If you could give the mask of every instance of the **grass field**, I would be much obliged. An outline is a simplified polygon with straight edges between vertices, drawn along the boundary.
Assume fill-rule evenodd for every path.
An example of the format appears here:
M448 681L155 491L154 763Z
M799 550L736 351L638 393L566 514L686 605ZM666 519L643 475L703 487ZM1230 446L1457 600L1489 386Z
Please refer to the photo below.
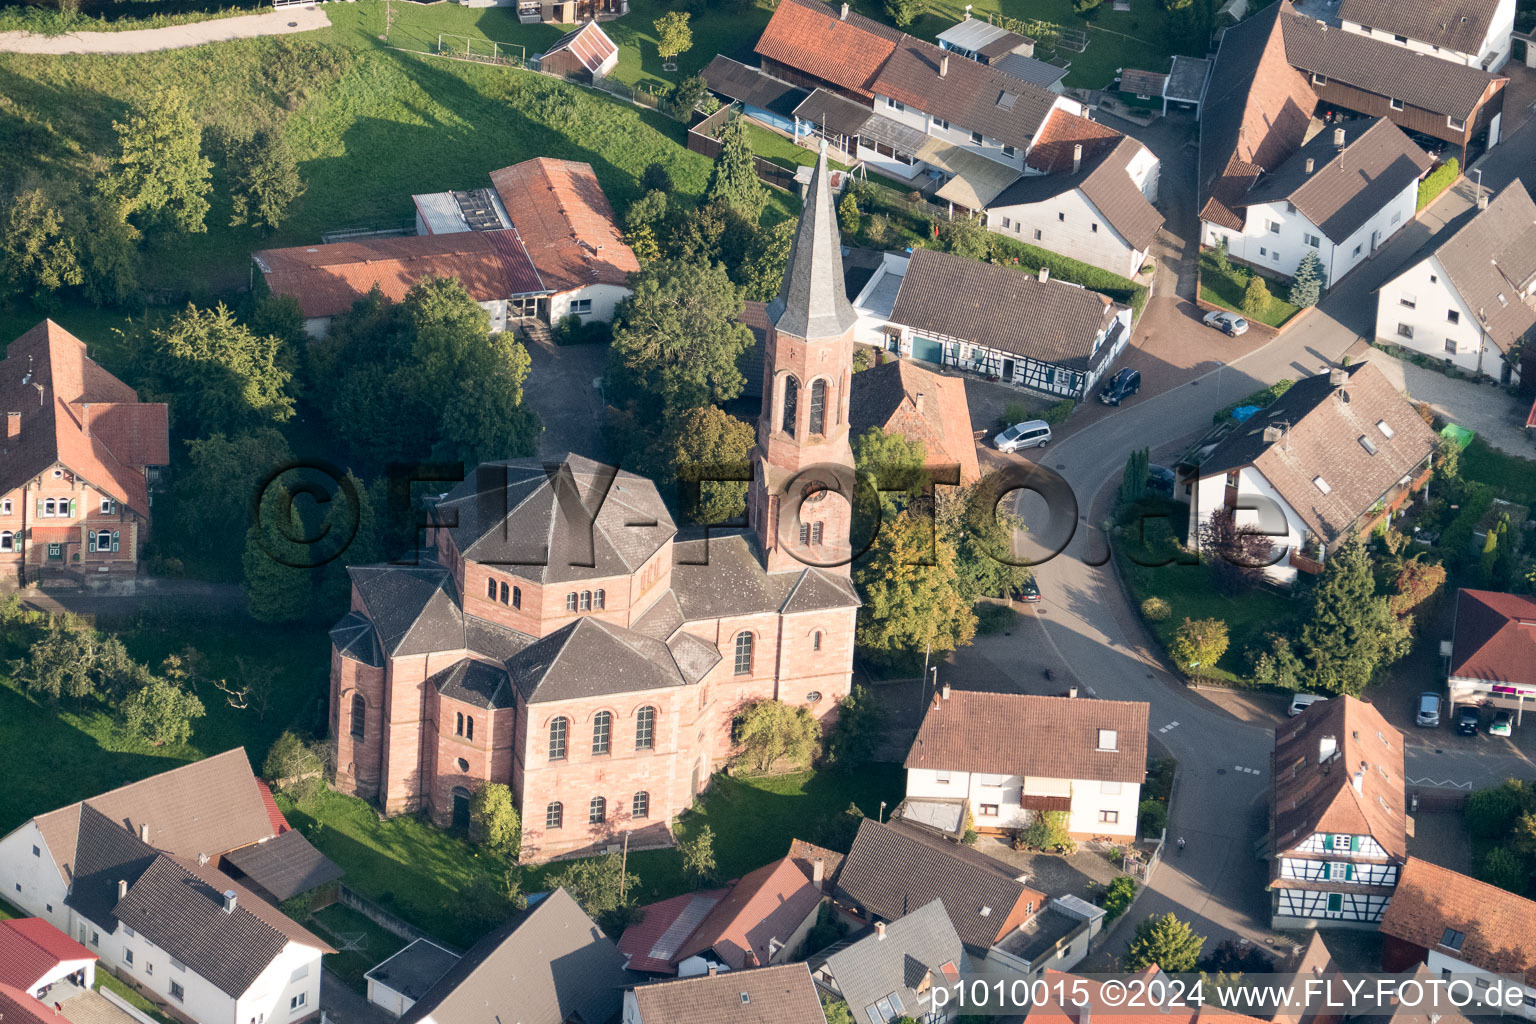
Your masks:
M1206 301L1233 311L1242 312L1242 300L1253 271L1239 264L1230 264L1230 272L1224 273L1217 267L1209 249L1200 254L1200 297ZM1260 315L1243 314L1249 318L1279 328L1299 312L1300 308L1281 297L1289 291L1286 282L1264 276L1272 297L1269 307Z
M381 928L370 919L341 904L334 904L312 914L305 924L340 952L324 956L324 966L336 974L353 989L366 994L365 973L407 945L405 940Z
M1536 461L1508 454L1492 447L1480 438L1474 438L1460 455L1460 473L1466 479L1487 483L1499 498L1530 506L1536 505Z

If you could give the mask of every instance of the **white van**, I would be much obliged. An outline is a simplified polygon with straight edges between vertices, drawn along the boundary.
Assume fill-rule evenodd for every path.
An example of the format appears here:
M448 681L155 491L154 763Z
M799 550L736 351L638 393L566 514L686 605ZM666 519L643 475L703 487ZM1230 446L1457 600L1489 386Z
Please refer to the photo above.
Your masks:
M994 438L994 445L1001 452L1009 453L1031 448L1044 446L1052 440L1051 426L1043 420L1033 420L1014 424L999 432Z

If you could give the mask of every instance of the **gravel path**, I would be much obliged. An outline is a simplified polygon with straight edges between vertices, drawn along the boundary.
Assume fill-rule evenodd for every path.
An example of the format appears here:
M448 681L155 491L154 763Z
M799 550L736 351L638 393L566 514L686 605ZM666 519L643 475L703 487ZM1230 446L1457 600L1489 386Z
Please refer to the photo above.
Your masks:
M160 28L117 32L91 32L69 33L53 36L18 31L0 32L0 52L32 54L119 54L142 53L182 48L234 39L312 31L330 26L330 21L323 11L310 7Z

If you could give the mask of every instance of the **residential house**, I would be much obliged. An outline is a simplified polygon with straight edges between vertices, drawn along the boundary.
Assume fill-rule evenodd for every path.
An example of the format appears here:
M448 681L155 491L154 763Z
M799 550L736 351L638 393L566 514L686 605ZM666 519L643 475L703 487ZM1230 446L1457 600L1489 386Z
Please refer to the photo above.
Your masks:
M1413 969L1400 975L1401 986L1396 990L1407 995L1413 995L1420 991L1425 992L1422 999L1403 999L1396 996L1390 997L1391 1014L1387 1015L1370 1014L1369 1019L1380 1024L1472 1024L1472 1020L1463 1011L1468 1008L1460 992L1453 996L1444 988L1435 984L1444 977L1420 961ZM1368 1014L1357 1014L1349 1018L1350 1024L1366 1024ZM1408 986L1409 981L1422 987L1416 990ZM1393 940L1387 939L1386 944L1390 945Z
M415 284L433 277L456 276L473 299L490 313L492 333L507 329L517 318L534 317L553 325L570 314L584 319L611 320L617 303L630 293L629 276L639 269L590 164L539 157L491 172L492 188L416 195L416 236L368 238L344 242L254 252L252 280L259 271L265 290L297 300L310 336L323 337L331 318L347 311L376 286L386 298L399 302Z
M1255 1009L1255 1015L1274 1024L1337 1024L1342 1015L1337 1011L1348 1004L1348 993L1343 981L1343 969L1334 959L1327 947L1320 931L1315 930L1287 955L1276 960L1274 968L1275 978L1264 977L1263 981L1276 983L1284 997L1265 1010Z
M623 958L611 940L563 888L530 897L528 908L478 942L399 1018L403 1024L457 1024L468 1019L517 1021L521 1024L610 1024L619 1020L624 990L642 979L623 968Z
M8 1024L57 1024L59 1015L51 1008L45 1005L34 997L15 987L0 982L0 1018Z
M820 0L793 0L779 4L755 47L764 73L808 90L825 89L868 106L873 106L875 78L904 35L900 30L842 7L833 8Z
M1379 247L1414 219L1419 181L1434 161L1386 118L1354 120L1312 138L1281 164L1255 179L1239 203L1227 207L1243 221L1241 229L1229 230L1225 221L1202 224L1203 241L1210 246L1225 240L1230 257L1291 277L1308 253L1316 250L1321 260L1322 284L1327 288L1375 254Z
M1448 668L1448 694L1450 703L1483 705L1510 710L1523 720L1524 701L1530 698L1536 711L1536 638L1531 631L1536 622L1536 597L1460 588L1457 593L1455 615Z
M1259 1019L1231 1012L1214 1001L1175 1000L1144 1008L1131 1008L1126 1005L1125 989L1105 988L1106 982L1118 987L1122 982L1101 977L1080 977L1050 969L1044 976L1045 983L1037 988L1046 998L1030 1007L1025 1024L1089 1024L1093 1020L1116 1018L1127 1024L1263 1024ZM1173 991L1172 983L1155 964L1137 973L1130 982L1131 990Z
M1131 332L1131 308L1080 286L1050 279L1047 269L1034 274L919 247L910 255L885 332L889 351L942 366L963 369L1060 398L1080 399L1089 394L1128 343ZM1016 314L1021 308L1031 311L1026 318Z
M1201 527L1217 509L1235 509L1238 526L1253 526L1274 539L1273 562L1263 571L1276 582L1291 583L1297 571L1320 572L1324 559L1352 535L1365 536L1378 523L1398 510L1428 479L1437 436L1384 374L1369 361L1300 380L1275 401L1242 422L1217 427L1183 462L1187 492L1194 492L1188 544L1197 544Z
M1515 0L1464 0L1451 4L1438 3L1433 0L1343 0L1336 14L1343 29L1442 59L1493 72L1499 71L1510 57L1516 10Z
M1520 361L1528 342L1536 340L1536 206L1518 178L1466 224L1434 248L1420 253L1408 266L1378 289L1376 339L1428 355L1467 373L1489 377L1506 384L1522 380Z
M1406 859L1407 826L1402 735L1373 706L1350 696L1336 696L1312 705L1277 731L1271 769L1275 787L1270 817L1272 928L1371 927L1380 921L1389 901L1395 902L1400 870Z
M393 1017L398 1017L407 1012L437 984L459 961L460 956L425 938L418 938L367 972L365 978L367 1000Z
M54 985L62 983L88 989L94 986L97 955L39 917L0 921L0 986L7 986L42 1000Z
M518 17L522 23L573 24L593 20L611 20L629 12L629 0L516 0ZM511 0L471 0L468 6L488 6L507 3Z
M0 888L8 901L70 935L143 996L199 1024L245 1024L251 1017L286 1023L308 1019L319 1012L322 955L335 950L216 866L219 854L271 840L287 828L263 784L253 776L244 749L237 748L30 819L0 841Z
M150 487L169 460L168 413L166 404L140 402L135 391L89 358L84 342L47 319L11 342L0 366L0 405L8 418L0 462L0 568L25 585L52 577L79 582L136 575L143 543L148 539L151 525Z
M823 897L822 876L804 870L793 858L787 856L747 874L726 889L687 894L644 908L644 917L621 935L618 945L629 969L654 973L674 973L684 977L727 970L735 971L785 962L797 955L816 919Z
M958 470L957 483L969 485L982 478L963 379L930 372L908 359L895 358L853 375L849 414L851 433L856 437L875 427L923 443L926 457L925 467L934 472L937 481L941 470Z
M1052 112L1042 136L1026 160L1029 172L1017 179L987 204L984 223L993 231L1133 279L1141 269L1165 218L1155 209L1160 163L1144 145L1096 122L1061 111Z
M812 132L810 122L797 126L794 111L809 98L812 91L774 77L761 69L747 65L718 53L700 73L711 91L723 99L740 103L742 114L798 140ZM870 112L867 108L848 100L848 105L867 116Z
M1141 702L956 690L944 685L930 705L905 762L907 781L903 813L924 818L946 806L958 808L961 831L968 811L978 832L1005 833L1028 826L1043 812L1067 813L1067 830L1077 838L1109 837L1118 842L1135 842L1140 789L1146 773L1148 704Z
M831 896L835 890L836 874L840 869L844 854L800 839L793 839L790 844L789 857L818 883L824 895Z
M1470 982L1480 1002L1496 977L1524 989L1520 1005L1487 1006L1487 1011L1536 1020L1536 902L1417 857L1407 859L1390 904L1380 922L1383 968L1398 971L1422 962L1432 975L1459 977Z
M844 1001L858 1024L887 1024L906 1016L926 1023L952 1020L958 1013L958 998L935 1006L933 990L954 985L971 969L966 954L942 901L936 899L891 922L876 921L873 932L839 942L813 955L807 963L817 986L833 998Z
M850 688L858 597L847 575L851 504L827 492L802 501L803 471L834 464L853 470L848 421L854 314L847 300L825 156L817 166L792 243L782 293L766 308L762 403L747 529L683 542L653 482L571 453L553 470L537 460L488 463L430 505L429 556L415 565L352 566L352 607L332 630L330 729L337 741L336 786L393 814L421 810L438 823L466 822L472 789L487 780L508 780L522 819L525 860L614 847L627 834L632 848L673 844L670 820L691 804L735 748L731 722L746 703L773 697L826 716Z
M1038 978L1048 965L1073 966L1085 956L1089 942L1102 928L1103 911L1072 895L1053 900L1012 875L1002 863L929 829L900 821L885 824L864 820L838 873L834 898L872 923L896 921L937 899L941 902L975 970L1000 972L1029 979Z
M796 963L725 973L710 972L705 975L635 986L624 993L622 1024L705 1024L730 1021L734 1024L827 1024L824 1012L806 964Z
M538 57L540 70L585 82L607 76L618 63L618 47L594 19L561 37Z

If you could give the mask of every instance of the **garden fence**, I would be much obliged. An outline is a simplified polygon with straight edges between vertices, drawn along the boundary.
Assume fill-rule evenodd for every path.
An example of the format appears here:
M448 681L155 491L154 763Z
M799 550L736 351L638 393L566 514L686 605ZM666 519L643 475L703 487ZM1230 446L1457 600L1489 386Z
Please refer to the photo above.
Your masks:
M386 931L408 941L424 938L452 952L459 952L401 918L372 900L341 884L338 888L339 903L361 914Z

